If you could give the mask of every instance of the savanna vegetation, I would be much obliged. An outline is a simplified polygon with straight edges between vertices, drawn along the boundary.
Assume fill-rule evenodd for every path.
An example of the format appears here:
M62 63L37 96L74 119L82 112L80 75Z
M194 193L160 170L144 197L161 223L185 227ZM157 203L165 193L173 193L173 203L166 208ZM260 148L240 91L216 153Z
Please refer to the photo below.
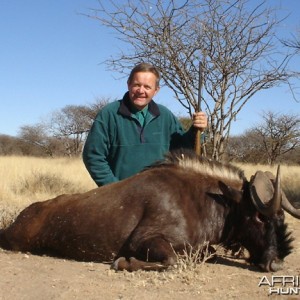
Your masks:
M4 299L84 299L158 299L215 299L224 297L228 299L239 299L243 294L243 299L268 299L268 287L258 285L264 273L246 263L244 258L235 258L221 248L217 248L218 256L217 261L211 259L210 253L204 252L204 260L200 264L197 256L187 247L186 251L183 256L178 257L177 267L166 272L151 272L141 271L132 273L126 272L115 272L109 269L109 265L91 262L85 263L59 259L46 256L38 256L27 253L14 253L0 249L0 266L1 270L0 291L0 298L5 295ZM0 228L7 226L12 222L21 209L36 201L46 200L61 194L83 192L94 188L95 184L89 176L80 158L60 157L56 158L19 156L0 156ZM299 265L300 243L298 239L300 230L298 220L287 215L287 219L292 233L295 238L293 253L288 257L282 274L292 276L300 273ZM289 199L293 200L300 199L300 167L283 165L282 170L283 186ZM275 172L275 166L263 165L239 164L245 171L247 177L251 176L257 169L268 170Z
M80 158L47 158L35 157L13 156L2 156L0 159L0 178L2 179L0 183L0 228L9 224L19 211L33 202L49 199L61 194L71 193L84 192L96 187L85 168ZM296 201L300 199L300 166L292 166L282 165L281 171L282 173L282 185L289 199ZM245 175L249 178L252 175L259 169L267 171L268 170L275 174L276 170L276 166L243 164L237 164L245 171Z
M88 133L94 119L98 111L106 104L113 100L106 98L97 98L92 104L75 106L75 105L64 107L60 110L55 111L49 114L48 120L35 124L22 126L17 136L0 135L0 156L10 156L14 155L19 156L42 157L59 158L57 157L73 158L80 157L83 146ZM225 144L225 150L220 160L225 161L231 161L253 164L268 164L273 165L277 163L282 163L292 165L300 165L300 117L296 114L284 114L268 111L262 113L262 120L257 124L251 128L247 129L244 133L237 136L230 136ZM214 146L208 129L205 133L206 138L204 143L203 148L207 157L212 157L213 148ZM191 119L188 117L178 117L185 129L191 127Z
M231 124L253 96L263 90L285 84L292 90L291 97L296 98L292 84L299 76L299 72L293 69L293 58L299 54L299 35L283 40L278 34L283 19L276 18L275 9L267 7L264 0L253 6L251 1L188 0L179 5L177 1L126 1L117 3L110 0L99 2L99 8L92 11L91 17L112 30L118 39L124 42L128 51L108 60L108 67L125 74L136 62L147 61L158 66L162 74L164 84L174 91L175 98L180 102L189 114L200 107L207 112L210 118L205 144L207 155L215 159L230 161L244 169L248 178L258 169L274 171L279 162L282 166L282 186L291 201L300 201L300 120L298 115L283 115L268 111L262 114L262 122L239 136L230 135ZM195 266L195 261L188 248L185 257L179 259L179 268L176 272L156 273L139 272L133 273L114 273L105 264L84 263L23 254L5 252L0 249L0 299L188 299L241 299L269 299L267 287L258 287L263 274L240 260L220 260L218 264ZM84 167L80 155L88 131L96 114L110 99L98 99L91 105L67 106L49 115L49 119L37 124L23 126L16 137L0 134L0 229L11 223L21 209L33 202L49 199L61 194L83 192L96 187ZM300 232L299 220L286 216L295 241L293 253L287 258L284 271L278 275L297 276L300 271L299 266L300 244L298 237ZM180 118L185 127L191 121L187 118ZM203 82L202 96L198 84L202 76ZM203 67L199 73L199 61ZM198 92L202 98L197 102ZM192 266L192 272L186 272Z
M107 59L107 66L122 76L127 76L133 65L142 61L150 62L160 70L163 84L173 92L174 100L180 103L188 117L181 118L185 126L193 112L200 109L207 112L209 119L205 142L203 148L208 157L218 160L268 164L284 163L300 165L300 121L298 113L285 115L274 111L262 112L262 121L239 136L233 136L231 131L232 125L240 113L254 96L273 87L286 86L290 91L288 97L298 102L297 81L300 75L293 62L299 55L299 29L289 37L281 30L288 17L284 15L279 19L277 14L280 9L264 0L253 3L247 0L232 1L212 0L194 1L196 0L178 1L141 1L129 0L123 3L109 0L104 3L100 1L88 16L111 30L125 47L121 47L121 52ZM51 114L41 123L21 126L18 136L12 137L0 134L0 155L22 155L56 157L66 156L71 157L79 157L89 129L98 111L111 100L99 97L94 103L87 105L69 105Z

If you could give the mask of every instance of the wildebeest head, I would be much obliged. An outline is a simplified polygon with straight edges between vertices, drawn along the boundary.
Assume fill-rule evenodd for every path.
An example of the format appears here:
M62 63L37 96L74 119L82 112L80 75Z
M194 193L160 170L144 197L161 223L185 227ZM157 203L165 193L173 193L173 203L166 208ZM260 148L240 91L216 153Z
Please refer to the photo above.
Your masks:
M238 230L238 240L249 252L250 256L249 261L254 264L259 266L265 271L277 271L282 269L283 259L291 252L292 248L291 243L293 240L287 230L287 226L284 220L284 210L296 218L300 218L300 210L295 208L288 200L281 188L280 179L280 167L278 167L276 179L272 173L259 171L251 177L250 182L245 182L243 191L238 191L234 190L220 182L220 187L225 196L240 203L238 207L240 219L240 227Z

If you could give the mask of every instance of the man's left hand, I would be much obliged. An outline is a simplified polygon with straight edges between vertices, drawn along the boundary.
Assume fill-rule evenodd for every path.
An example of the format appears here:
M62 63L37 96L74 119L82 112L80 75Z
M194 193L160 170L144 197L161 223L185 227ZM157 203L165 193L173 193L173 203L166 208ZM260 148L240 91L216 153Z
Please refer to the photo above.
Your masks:
M193 116L193 126L198 129L200 129L202 131L207 128L207 124L208 122L206 114L203 112L195 112Z

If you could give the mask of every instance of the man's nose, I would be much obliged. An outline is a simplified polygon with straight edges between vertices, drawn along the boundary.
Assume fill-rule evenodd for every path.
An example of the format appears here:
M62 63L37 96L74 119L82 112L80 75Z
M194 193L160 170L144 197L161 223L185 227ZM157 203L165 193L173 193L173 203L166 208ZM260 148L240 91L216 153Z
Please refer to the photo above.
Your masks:
M145 92L145 88L142 86L140 86L138 90L140 94L141 93L144 93Z

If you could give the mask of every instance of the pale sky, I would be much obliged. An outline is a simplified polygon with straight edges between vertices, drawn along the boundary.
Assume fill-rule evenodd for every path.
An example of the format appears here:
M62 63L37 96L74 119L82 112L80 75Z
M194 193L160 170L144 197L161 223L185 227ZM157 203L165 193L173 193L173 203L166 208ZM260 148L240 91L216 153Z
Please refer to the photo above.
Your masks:
M0 134L17 135L21 126L37 124L53 112L69 105L84 105L93 102L96 97L109 97L113 99L121 99L127 88L126 79L117 79L119 74L114 74L106 70L106 66L102 63L114 53L118 52L118 40L96 21L82 15L90 12L89 8L98 8L98 0L0 0L0 105ZM283 87L266 91L254 97L238 116L232 127L232 134L238 134L251 127L260 120L262 112L270 110L283 113L300 113L300 103L295 102L287 87ZM295 32L296 28L300 26L300 20L298 16L300 9L300 0L268 0L273 5L280 5L284 14L291 14L284 24L288 33ZM163 88L156 97L156 101L167 106L176 116L186 116L185 109L176 103L170 92ZM295 62L295 66L300 66L300 56Z

